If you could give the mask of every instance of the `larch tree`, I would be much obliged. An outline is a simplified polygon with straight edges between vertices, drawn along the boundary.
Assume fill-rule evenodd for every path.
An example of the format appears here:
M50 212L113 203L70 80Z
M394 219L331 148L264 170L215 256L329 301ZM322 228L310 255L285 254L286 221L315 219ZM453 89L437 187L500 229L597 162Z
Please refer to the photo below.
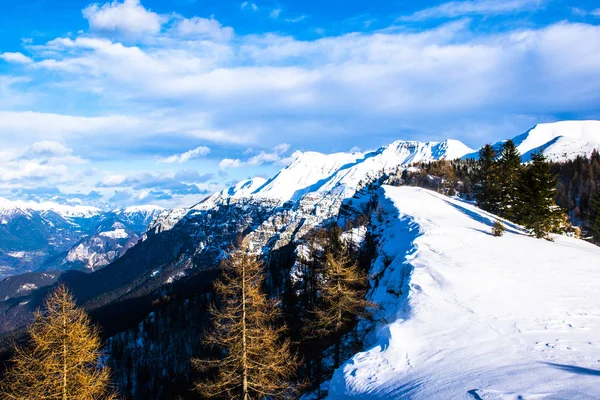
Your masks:
M4 399L32 400L30 399L83 400L116 399L115 393L110 387L110 370L100 364L101 344L98 329L92 325L88 316L81 308L77 307L71 294L64 285L59 285L45 300L45 309L36 313L35 320L28 330L30 344L26 346L15 346L11 367L7 371L0 390Z
M518 193L518 183L522 168L521 161L521 156L512 140L507 140L503 145L498 161L498 170L501 184L499 190L500 195L499 206L500 215L513 221L515 217L516 204Z
M223 276L215 284L215 291L221 307L213 305L210 310L212 319L213 329L204 335L204 344L218 351L221 356L216 358L198 358L192 360L194 367L211 378L201 380L196 383L196 389L201 395L210 398L243 399L243 400L289 398L294 392L294 386L289 378L295 373L298 363L297 357L291 352L289 340L281 340L286 327L278 323L280 311L275 302L267 297L263 290L265 278L263 265L256 256L249 254L244 245L234 250L222 262Z
M560 231L561 226L565 221L563 210L555 204L555 200L557 196L557 176L552 171L549 163L543 153L532 154L532 161L525 168L520 176L518 187L518 193L517 222L523 224L526 228L531 229L534 235L539 238L548 238L548 233Z
M367 278L345 252L336 253L329 251L325 257L325 264L318 284L319 298L319 303L312 311L313 317L307 324L305 330L311 337L332 337L334 341L334 368L337 368L340 364L342 338L349 328L354 326L359 317L366 317L370 315L369 309L372 305L365 297L367 290Z

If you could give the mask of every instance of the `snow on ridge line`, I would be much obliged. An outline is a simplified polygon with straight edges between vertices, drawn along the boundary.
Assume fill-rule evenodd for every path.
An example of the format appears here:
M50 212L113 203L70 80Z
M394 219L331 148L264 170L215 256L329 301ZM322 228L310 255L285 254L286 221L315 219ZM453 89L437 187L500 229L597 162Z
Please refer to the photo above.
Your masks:
M563 121L537 124L524 133L511 138L522 155L524 162L530 161L532 154L543 150L543 152L550 160L560 162L574 159L578 156L589 156L595 150L600 150L600 121L594 120L582 120L578 121ZM474 151L464 156L464 158L478 158L478 151ZM502 140L493 144L493 148L500 149L506 140Z
M528 237L519 226L508 224L504 237L494 237L489 233L496 217L473 206L420 188L383 186L380 205L385 209L384 222L378 227L381 238L378 250L379 254L372 267L371 276L379 276L368 297L381 306L383 315L390 323L380 327L365 351L357 354L336 371L330 385L330 399L429 399L600 398L599 376L600 344L595 334L600 330L600 302L596 293L600 284L600 248L580 240L559 236L552 242Z
M140 205L136 206L129 206L124 208L118 209L113 210L113 212L118 213L130 214L141 213L149 213L160 212L165 210L165 208L155 205Z
M352 194L360 182L373 177L381 170L386 170L416 162L459 158L474 150L456 140L448 140L441 142L426 142L398 140L375 151L346 153L342 152L327 154L311 151L299 152L290 164L278 172L275 176L259 185L252 185L253 190L243 191L239 189L253 180L243 181L208 198L195 208L205 209L228 199L247 197L285 202L291 200L297 200L308 193L330 193L334 190L338 190L343 196Z
M45 212L46 211L53 211L63 216L72 217L89 217L94 216L102 212L102 210L96 207L79 205L67 205L51 202L38 202L34 201L12 200L0 197L0 209L9 210L15 210L17 209L25 211L29 210Z

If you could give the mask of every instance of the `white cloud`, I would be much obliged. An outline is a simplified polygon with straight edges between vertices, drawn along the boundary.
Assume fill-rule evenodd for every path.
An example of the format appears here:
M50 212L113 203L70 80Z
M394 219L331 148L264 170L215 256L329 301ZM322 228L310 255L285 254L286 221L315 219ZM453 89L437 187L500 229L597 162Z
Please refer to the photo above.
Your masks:
M276 8L272 10L269 15L271 19L278 19L282 11L282 9L278 8Z
M159 33L164 22L166 22L166 18L145 8L141 5L139 0L124 0L123 4L117 0L101 5L97 4L93 4L87 7L82 11L83 15L89 22L90 27L92 30L117 32L132 36L136 36L149 34L151 35Z
M194 17L190 19L183 19L177 22L175 29L180 36L206 36L218 40L230 40L234 35L234 30L230 27L223 27L220 22L212 18L208 19L206 18Z
M87 163L87 160L73 154L72 149L67 147L62 143L54 141L40 141L32 144L25 149L4 153L0 160L0 181L3 187L28 188L37 187L41 181L46 185L62 183L77 179L77 174L72 171L73 166L80 166Z
M0 53L0 59L1 59L7 62L21 64L30 64L34 62L34 60L27 56L19 52L6 52L4 53Z
M157 136L170 136L172 141L182 137L207 140L220 143L244 144L253 141L254 137L246 131L239 132L220 130L212 128L204 115L195 115L191 114L186 116L164 114L130 115L111 115L95 117L88 117L34 112L0 111L0 139L7 140L17 144L34 140L50 140L59 141L65 139L79 139L87 145L96 144L110 145L113 140L117 140L123 146L139 146L139 138ZM101 151L97 146L92 152ZM27 131L27 135L21 134Z
M36 97L34 93L19 90L20 85L30 82L32 80L27 77L4 76L0 74L0 109L5 108L9 109L14 107L28 105L35 101Z
M541 0L468 0L464 1L453 1L441 4L437 6L425 9L408 16L403 16L397 19L403 21L418 21L439 18L451 18L472 15L495 15L508 14L525 10L526 9L533 9L538 8Z
M44 45L27 47L37 62L22 69L22 73L33 78L24 90L36 84L37 78L51 69L52 85L39 85L46 98L66 94L78 98L93 98L95 102L81 105L87 117L22 112L0 113L0 138L15 140L74 140L106 155L117 146L123 154L139 147L139 143L157 143L159 137L188 140L174 148L193 148L198 139L214 148L214 143L234 143L246 146L268 148L282 141L323 151L358 146L370 149L369 141L377 140L379 145L398 138L437 140L453 126L493 126L498 119L523 115L546 118L556 112L588 112L593 118L600 102L600 27L589 24L559 23L540 28L503 30L485 34L461 20L424 30L393 29L326 37L314 40L300 40L279 34L237 35L235 40L223 41L208 35L180 37L173 24L151 40L135 46L96 36L82 35L51 40ZM254 154L256 163L270 158L256 153L251 155L223 155L225 167L246 165ZM482 129L482 141L503 138L508 131ZM128 115L114 114L115 109L127 110ZM461 137L473 138L474 134L465 131ZM475 147L482 142L473 140L469 144ZM172 17L175 24L182 19Z
M254 3L251 3L246 1L242 3L241 2L240 8L243 10L248 9L248 8L255 12L258 10L258 6Z
M308 16L306 15L300 15L300 16L293 18L286 18L285 20L286 22L295 23L300 22L308 18Z
M220 161L219 166L220 169L235 168L241 167L243 164L241 160L239 159L235 159L225 158Z
M596 17L599 17L600 19L600 8L596 9L595 9L590 12L590 14Z
M262 151L258 154L251 157L244 161L237 159L224 158L219 165L219 169L236 168L247 166L257 166L265 164L273 164L282 165L287 163L290 160L283 155L288 152L291 146L286 143L275 146L271 152ZM249 154L248 149L243 154Z
M210 152L210 148L205 146L201 146L194 149L180 154L176 154L163 159L159 160L160 163L184 163L192 159L208 155Z
M331 135L335 132L351 132L356 135L364 128L377 130L376 121L397 121L399 125L422 118L417 126L422 127L427 115L471 114L485 108L519 113L527 104L528 112L551 108L555 110L598 98L600 28L592 25L561 23L538 29L516 30L493 34L473 34L467 22L460 21L421 32L394 31L371 33L357 33L306 41L273 34L238 37L236 41L184 40L162 36L161 46L138 47L85 37L56 39L35 50L54 53L34 66L63 73L60 83L71 90L98 94L110 101L117 99L138 104L169 101L178 106L183 117L196 108L204 110L211 122L206 129L224 137L233 126L239 132L256 132L254 138L271 138L274 133L286 134L283 140L295 139L301 124L315 123L304 135ZM557 91L564 81L564 90Z
M28 148L27 152L36 156L46 155L55 156L63 156L68 155L72 153L72 149L68 148L63 144L61 142L55 141L44 140L33 144Z

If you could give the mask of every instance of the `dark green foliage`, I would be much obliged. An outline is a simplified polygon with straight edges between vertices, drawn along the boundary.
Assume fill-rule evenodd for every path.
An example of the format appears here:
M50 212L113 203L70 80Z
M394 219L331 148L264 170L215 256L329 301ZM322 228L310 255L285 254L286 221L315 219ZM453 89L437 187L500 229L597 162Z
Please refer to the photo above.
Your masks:
M590 209L591 207L590 218L590 228L592 229L595 242L600 243L600 189L596 189L591 199L591 204Z
M592 216L591 202L594 192L600 189L600 154L595 150L590 157L577 157L576 159L560 163L552 163L552 170L558 174L560 182L558 188L557 204L566 209L569 217L573 224L581 226L584 232L591 228L591 214Z
M549 163L543 154L540 153L532 155L532 162L525 167L520 177L518 184L518 194L516 216L517 221L532 231L535 236L539 238L548 237L548 233L558 231L564 221L563 212L556 204L555 200L557 193L557 177L552 171Z
M497 153L489 143L480 150L475 177L475 185L473 189L475 198L479 207L492 213L498 214L500 210L501 206L500 202L502 189L500 180L499 167L497 160Z
M516 217L515 212L516 206L515 202L517 198L518 190L518 183L522 168L521 161L521 156L512 140L507 140L504 144L498 160L498 169L499 179L501 183L499 193L500 193L499 206L499 215L512 220Z

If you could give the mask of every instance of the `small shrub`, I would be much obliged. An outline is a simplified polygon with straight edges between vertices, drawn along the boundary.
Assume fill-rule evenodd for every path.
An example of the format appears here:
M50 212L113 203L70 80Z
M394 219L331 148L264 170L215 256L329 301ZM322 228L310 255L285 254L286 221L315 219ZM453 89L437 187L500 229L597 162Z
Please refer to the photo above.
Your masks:
M505 231L505 226L498 220L496 220L492 229L492 234L497 237L502 237Z

